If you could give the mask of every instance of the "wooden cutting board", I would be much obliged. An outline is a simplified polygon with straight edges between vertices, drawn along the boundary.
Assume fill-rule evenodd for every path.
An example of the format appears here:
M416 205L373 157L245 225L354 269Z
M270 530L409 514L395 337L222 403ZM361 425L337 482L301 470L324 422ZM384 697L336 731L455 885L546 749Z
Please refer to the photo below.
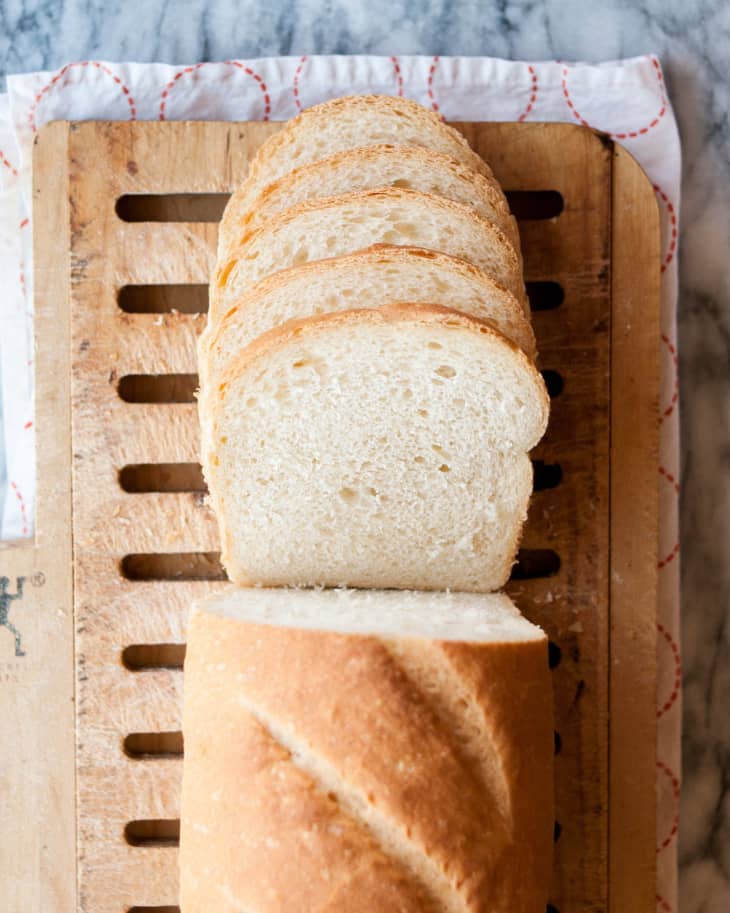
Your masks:
M47 613L73 591L76 686L75 747L78 885L69 869L69 811L73 806L68 734L71 718L46 687L46 717L64 750L57 771L49 761L44 773L61 814L49 838L66 868L52 871L55 897L73 898L85 913L159 913L176 909L178 809L181 766L180 707L186 614L192 599L222 586L216 525L203 497L195 406L195 337L202 327L220 212L228 194L244 176L250 155L279 124L161 123L54 123L41 130L34 155L36 318L39 363L40 499L35 562L55 569L52 585L37 589L37 601L53 638L51 675L68 684L72 639L71 618L49 623ZM605 137L571 124L458 124L493 167L520 219L526 271L541 362L553 398L549 434L534 454L537 482L521 557L510 591L525 613L549 632L556 704L556 860L550 905L561 913L655 909L655 673L658 391L659 227L654 191L632 158ZM27 850L44 855L37 837Z

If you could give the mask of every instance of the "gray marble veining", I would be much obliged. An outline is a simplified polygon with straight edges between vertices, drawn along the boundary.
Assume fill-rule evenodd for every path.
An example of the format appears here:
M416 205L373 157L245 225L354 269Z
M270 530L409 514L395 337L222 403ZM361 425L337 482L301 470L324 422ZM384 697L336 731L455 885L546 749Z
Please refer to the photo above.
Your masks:
M682 425L682 564L685 724L683 748L684 782L680 839L682 913L726 913L730 908L730 442L730 4L721 0L611 0L595 5L579 0L370 0L366 3L343 0L270 0L265 4L246 0L132 0L112 5L102 0L4 0L0 4L0 73L56 68L71 60L89 58L172 62L308 53L451 54L492 55L531 60L549 58L596 61L656 51L664 66L684 145L679 325Z

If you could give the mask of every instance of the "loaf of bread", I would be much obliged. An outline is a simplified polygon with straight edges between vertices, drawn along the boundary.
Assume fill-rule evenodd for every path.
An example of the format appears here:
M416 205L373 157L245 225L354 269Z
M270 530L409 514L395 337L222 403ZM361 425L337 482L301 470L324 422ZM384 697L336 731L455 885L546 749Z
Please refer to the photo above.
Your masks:
M498 590L510 576L533 486L529 451L545 431L550 401L537 367L516 224L491 170L458 134L433 113L405 99L366 96L341 99L305 111L262 146L223 217L207 327L199 342L202 461L221 535L222 561L234 586L193 609L185 663L184 760L180 856L182 913L544 913L550 880L553 827L552 767L553 727L546 638Z
M264 333L293 319L300 319L354 308L379 308L386 304L400 302L427 303L451 307L486 321L519 347L531 358L535 358L535 339L530 319L514 295L496 283L485 272L463 260L425 249L382 245L341 257L317 261L278 272L260 282L228 309L217 324L206 328L199 340L199 362L201 389L206 392L215 390L221 370L248 345Z
M184 762L180 851L182 913L385 913L544 913L551 870L553 822L552 770L553 726L545 634L522 618L505 596L407 592L232 589L197 607L191 616L185 665Z
M222 557L230 578L238 584L351 586L488 591L499 589L509 577L532 488L532 469L527 453L545 433L549 401L543 381L532 360L488 323L446 308L405 304L370 310L345 311L285 324L261 336L223 368L215 391L202 400L203 464L221 531Z
M524 302L525 292L521 259L502 231L492 223L477 215L473 208L430 194L399 188L355 192L301 203L270 219L243 236L226 261L221 261L211 283L209 321L214 323L262 278L295 265L350 253L381 243L402 246L416 246L460 257L484 270L498 283Z
M269 185L291 171L341 151L369 145L388 144L423 147L450 156L485 177L491 183L496 197L502 196L502 190L485 161L473 151L462 135L444 123L437 114L405 98L366 95L344 97L309 108L288 123L261 146L250 166L247 178L232 196L221 223L219 237L219 253L223 258L234 244L239 232L239 218L251 208L252 201Z
M379 144L345 150L292 171L267 186L245 209L238 208L237 229L239 236L276 214L310 199L336 196L360 190L379 189L398 187L432 194L473 207L475 212L495 224L518 250L520 245L518 229L503 195L493 182L453 157L417 146ZM228 212L228 220L233 238L233 213Z

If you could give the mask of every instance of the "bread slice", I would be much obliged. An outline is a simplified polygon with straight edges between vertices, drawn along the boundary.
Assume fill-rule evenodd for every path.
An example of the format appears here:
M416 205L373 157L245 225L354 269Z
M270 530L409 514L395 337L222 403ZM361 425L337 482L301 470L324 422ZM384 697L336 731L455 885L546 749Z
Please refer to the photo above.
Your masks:
M453 157L418 146L388 145L380 144L348 149L292 171L270 184L246 206L230 207L225 216L226 228L221 233L220 256L225 257L225 241L239 237L272 216L309 199L336 196L359 190L400 187L429 193L472 206L478 214L495 224L519 252L520 244L518 230L504 197L487 178Z
M266 276L295 265L350 253L381 243L403 246L417 246L461 257L481 268L525 305L526 299L520 258L502 232L467 206L413 190L391 188L386 190L364 191L302 203L269 220L243 237L227 261L222 261L211 283L209 321L213 324L241 297Z
M196 605L188 625L183 723L185 745L180 846L180 893L182 911L279 913L283 910L361 913L396 910L406 913L536 913L545 909L551 870L553 818L553 732L551 686L545 634L524 619L505 596L381 591L233 589Z
M545 432L549 405L542 377L524 353L487 323L445 308L404 304L373 310L356 310L291 322L260 337L228 365L211 395L201 400L204 469L221 529L222 557L230 578L238 584L351 586L487 591L499 589L509 577L532 488L532 469L527 453Z
M201 389L215 386L221 371L231 359L260 335L291 320L356 308L377 308L393 302L431 303L450 307L487 321L534 359L536 354L534 333L530 322L516 298L488 277L483 271L460 259L424 249L380 246L341 257L297 266L277 273L263 280L231 307L216 325L206 328L199 340L199 366Z
M232 196L221 223L219 237L222 251L229 248L236 233L235 222L265 187L295 169L347 149L376 144L391 144L419 146L448 155L485 177L492 186L496 197L503 197L502 191L485 161L474 152L461 134L445 124L437 114L408 99L374 95L341 97L305 110L264 143L251 163L246 180Z

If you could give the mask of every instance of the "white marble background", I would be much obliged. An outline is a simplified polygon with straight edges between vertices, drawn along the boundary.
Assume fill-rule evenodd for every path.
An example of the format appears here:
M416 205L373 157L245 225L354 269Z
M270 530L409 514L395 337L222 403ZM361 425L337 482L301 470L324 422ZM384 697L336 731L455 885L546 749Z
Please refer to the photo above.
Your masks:
M475 0L323 0L273 0L257 3L246 0L127 0L114 6L103 0L0 0L0 73L56 69L68 61L92 58L178 63L283 54L339 53L489 55L523 59L604 60L654 51L660 56L681 129L684 157L680 265L679 340L682 423L681 533L682 561L684 714L682 816L680 830L680 910L684 913L728 913L730 909L730 533L730 4L721 0L631 0L590 3L580 0L525 0L490 2ZM0 476L5 472L0 448Z

